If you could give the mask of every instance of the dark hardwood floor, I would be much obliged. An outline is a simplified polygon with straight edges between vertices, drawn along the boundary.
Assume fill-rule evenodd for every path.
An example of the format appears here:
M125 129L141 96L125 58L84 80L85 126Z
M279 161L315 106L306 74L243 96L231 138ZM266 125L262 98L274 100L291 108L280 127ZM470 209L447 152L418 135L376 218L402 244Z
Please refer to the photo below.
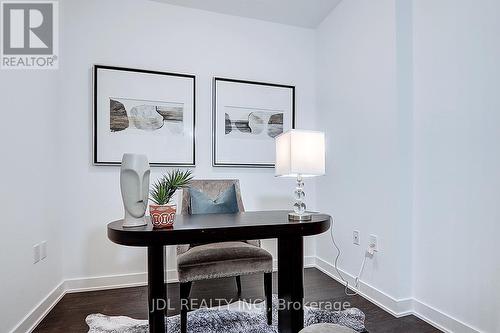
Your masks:
M67 294L62 299L38 326L34 332L39 333L68 333L87 332L88 328L84 321L87 315L93 313L102 313L108 315L122 315L140 319L147 319L147 287L134 287L128 288ZM368 301L359 296L351 297L345 295L343 286L315 268L305 269L305 302L333 301L338 302L348 302L354 307L361 309L366 315L366 328L371 333L434 333L440 331L413 316L408 316L401 318L396 318ZM193 285L191 297L208 302L223 298L228 299L237 299L237 294L235 278L196 282ZM263 276L258 275L242 276L242 299L263 299ZM179 283L168 284L168 294L173 308L179 309ZM277 276L273 276L273 293L277 292L276 280ZM168 315L178 314L178 310L169 311Z

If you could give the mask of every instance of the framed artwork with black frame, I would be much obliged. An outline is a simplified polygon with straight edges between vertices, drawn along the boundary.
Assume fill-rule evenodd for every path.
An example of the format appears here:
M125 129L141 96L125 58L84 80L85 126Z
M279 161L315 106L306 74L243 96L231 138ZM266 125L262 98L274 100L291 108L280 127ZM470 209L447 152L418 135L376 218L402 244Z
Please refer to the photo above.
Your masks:
M275 137L295 127L295 86L287 85L214 77L213 82L213 104L212 127L213 155L212 166L226 167L273 168L275 163Z
M98 165L120 165L123 153L139 153L147 155L151 166L195 166L195 83L196 79L194 75L172 73L148 70L98 65L94 65L93 72L94 95L93 100L94 111L93 120L93 164Z

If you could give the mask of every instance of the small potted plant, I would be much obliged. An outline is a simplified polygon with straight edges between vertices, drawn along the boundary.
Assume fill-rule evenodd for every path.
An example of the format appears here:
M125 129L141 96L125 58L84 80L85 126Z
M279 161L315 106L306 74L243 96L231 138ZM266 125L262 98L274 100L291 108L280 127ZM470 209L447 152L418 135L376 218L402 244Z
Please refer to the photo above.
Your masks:
M168 228L172 227L175 219L176 209L177 208L175 204L169 204L173 196L178 189L187 187L192 178L192 173L190 170L184 171L177 169L168 173L154 183L150 192L150 199L154 204L149 205L151 220L155 228Z

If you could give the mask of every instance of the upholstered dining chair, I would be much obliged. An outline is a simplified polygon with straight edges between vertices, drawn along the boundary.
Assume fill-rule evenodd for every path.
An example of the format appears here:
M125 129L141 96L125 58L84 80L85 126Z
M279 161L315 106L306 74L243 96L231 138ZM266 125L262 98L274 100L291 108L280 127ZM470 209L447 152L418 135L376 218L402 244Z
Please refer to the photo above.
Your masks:
M190 292L193 281L227 277L235 277L238 296L241 297L241 275L256 273L264 273L264 288L266 299L267 319L269 326L272 321L272 255L267 251L261 248L260 240L245 240L234 242L225 242L206 244L189 244L177 246L177 260L178 276L180 284L181 314L181 333L187 333L187 316ZM203 193L210 198L215 200L220 195L234 185L238 209L239 212L244 212L243 204L238 180L191 180L190 188L196 189ZM189 189L183 189L181 214L191 214L191 198Z

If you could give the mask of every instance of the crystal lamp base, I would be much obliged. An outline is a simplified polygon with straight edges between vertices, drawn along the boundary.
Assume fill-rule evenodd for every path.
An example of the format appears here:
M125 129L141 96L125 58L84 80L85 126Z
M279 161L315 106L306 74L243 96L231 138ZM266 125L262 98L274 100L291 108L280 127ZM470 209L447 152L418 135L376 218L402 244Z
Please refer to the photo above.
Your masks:
M288 219L292 221L310 221L312 218L312 213L306 212L300 214L293 212L289 212L288 215Z
M306 204L304 203L305 193L303 189L304 183L301 175L299 173L297 176L297 183L296 188L294 192L295 200L296 200L293 206L294 212L290 212L288 215L289 220L298 221L308 221L312 219L312 214L307 212L306 211Z

